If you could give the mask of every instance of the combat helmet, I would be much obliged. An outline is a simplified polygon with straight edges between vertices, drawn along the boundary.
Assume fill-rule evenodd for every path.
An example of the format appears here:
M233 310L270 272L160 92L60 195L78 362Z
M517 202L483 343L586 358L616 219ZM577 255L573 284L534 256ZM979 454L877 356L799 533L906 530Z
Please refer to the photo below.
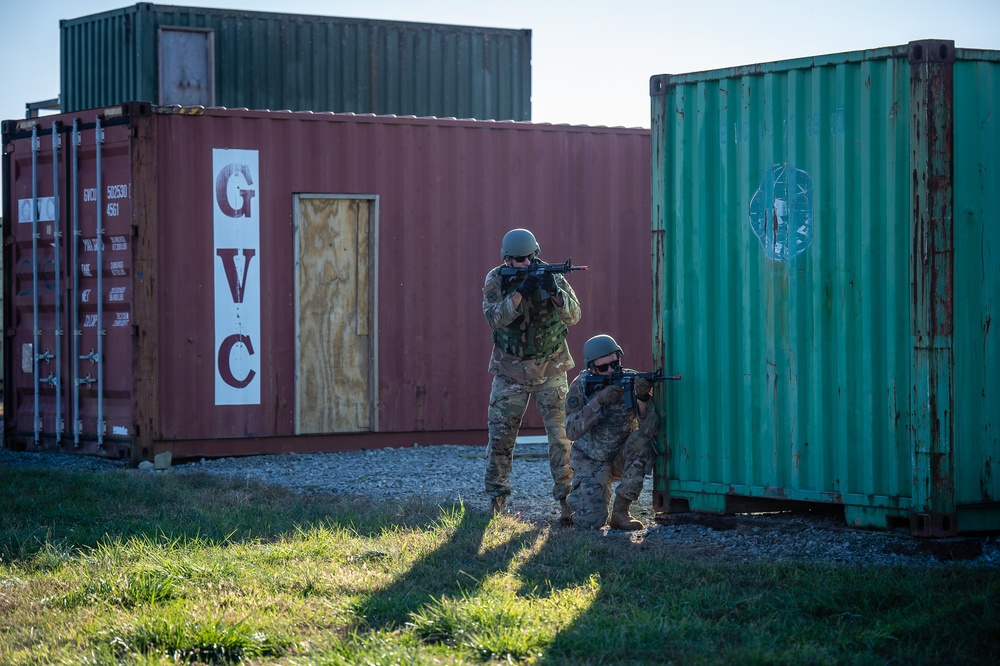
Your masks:
M508 256L524 256L533 254L539 252L540 248L533 234L526 229L520 228L508 231L503 238L501 252L501 260L505 260Z
M611 354L617 352L619 360L623 357L623 351L611 335L601 334L591 338L585 343L583 348L584 360L584 365L589 368L591 363L597 359Z

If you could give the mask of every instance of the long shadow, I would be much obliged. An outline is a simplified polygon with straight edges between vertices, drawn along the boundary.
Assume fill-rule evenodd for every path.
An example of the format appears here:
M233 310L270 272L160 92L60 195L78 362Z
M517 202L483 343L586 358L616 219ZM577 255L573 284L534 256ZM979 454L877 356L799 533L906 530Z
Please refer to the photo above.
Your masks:
M630 576L636 562L656 555L639 539L634 541L628 533L555 528L537 552L520 569L523 596L556 595L562 591L597 584L597 591L591 604L560 631L534 663L541 665L587 664L591 663L612 664L661 663L656 660L649 662L648 644L637 653L635 647L623 643L617 652L611 645L635 630L630 618L620 617L614 629L609 629L608 617L622 616L622 604L634 605L642 601L637 599L617 599L611 590L623 588L608 584L617 576ZM666 580L671 576L665 572L662 581L651 580L647 591L651 599L670 587Z
M474 597L493 574L509 572L516 559L525 594L534 596L586 584L591 577L615 575L615 550L630 546L628 540L534 523L505 537L491 530L489 549L483 546L493 515L471 507L427 507L400 513L401 507L328 497L310 497L264 484L237 480L222 483L216 477L193 475L167 477L118 471L74 472L32 468L1 468L0 491L6 511L0 518L0 556L9 562L28 562L38 551L30 543L58 543L61 548L88 548L110 539L147 538L154 541L166 538L195 538L224 544L276 540L314 527L345 528L362 537L377 538L387 529L406 527L422 531L444 528L451 531L439 547L415 561L405 574L365 597L356 607L362 633L398 629L413 620L413 614L444 598ZM614 603L600 591L591 606L564 629L537 663L586 663L599 619ZM519 561L524 551L538 549L527 561Z
M486 578L507 570L516 554L537 540L539 528L523 530L487 549L482 545L493 514L458 504L454 507L415 503L398 504L337 496L308 496L255 481L236 479L225 481L207 474L155 475L95 464L93 471L74 471L38 467L0 468L0 492L6 512L0 516L0 559L27 564L47 544L57 544L60 551L94 548L103 542L132 539L199 539L225 545L263 540L272 541L315 527L346 529L361 537L376 539L388 529L451 530L439 547L416 560L403 576L362 599L355 608L364 630L395 629L410 621L412 614L438 599L474 593Z
M523 548L537 541L540 528L527 530L489 549L483 549L484 536L493 517L491 513L456 505L457 524L448 538L441 546L414 562L406 574L398 578L391 584L374 592L360 603L356 610L364 620L366 629L372 631L397 629L412 620L412 614L437 600L475 594L481 587L484 580L493 574L508 570L511 561Z

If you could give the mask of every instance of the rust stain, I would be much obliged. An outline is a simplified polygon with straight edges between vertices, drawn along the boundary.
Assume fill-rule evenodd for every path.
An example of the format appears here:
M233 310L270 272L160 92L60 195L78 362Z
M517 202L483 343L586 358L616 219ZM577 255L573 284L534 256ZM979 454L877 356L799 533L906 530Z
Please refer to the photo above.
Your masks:
M764 490L764 496L770 498L787 499L787 490L782 487L778 487L766 486Z
M980 491L982 501L992 501L993 499L992 489L993 485L992 474L992 458L987 458L984 463L983 472L980 478Z

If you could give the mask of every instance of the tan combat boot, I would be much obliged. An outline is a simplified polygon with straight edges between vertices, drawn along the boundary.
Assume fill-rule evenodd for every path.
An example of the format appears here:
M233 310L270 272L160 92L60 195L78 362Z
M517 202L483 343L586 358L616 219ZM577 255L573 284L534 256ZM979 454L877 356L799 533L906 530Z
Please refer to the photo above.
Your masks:
M572 517L573 513L573 509L569 505L566 499L559 499L561 510L559 521L561 525L572 525L573 523Z
M641 529L644 527L642 523L630 516L629 512L629 508L632 502L616 494L611 515L609 522L609 528L632 531Z
M491 509L493 514L496 515L501 514L505 512L506 496L494 496L491 501Z

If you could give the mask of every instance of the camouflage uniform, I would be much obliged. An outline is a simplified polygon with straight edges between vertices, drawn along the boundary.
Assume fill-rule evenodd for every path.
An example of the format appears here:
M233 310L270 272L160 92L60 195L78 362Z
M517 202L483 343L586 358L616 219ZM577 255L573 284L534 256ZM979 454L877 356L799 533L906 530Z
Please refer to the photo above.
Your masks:
M602 406L598 401L596 392L590 396L585 395L585 380L591 371L585 370L571 383L567 400L566 432L574 441L570 456L573 473L572 491L567 499L574 512L573 523L580 527L594 529L602 527L608 519L608 504L611 494L611 483L620 480L615 493L627 501L635 501L641 492L645 476L651 472L654 455L653 438L659 430L659 419L652 399L647 403L645 415L640 419L634 409L627 409L622 402Z
M562 306L549 299L541 305L535 300L523 299L516 310L511 297L520 281L501 278L499 265L487 275L484 286L483 312L494 333L494 346L488 370L494 375L488 411L489 439L485 477L485 493L491 497L506 496L511 493L510 478L515 441L530 396L534 396L545 426L548 443L550 470L554 482L553 498L563 500L570 490L572 471L569 464L570 441L565 432L565 400L568 390L567 371L575 366L565 339L565 327L576 324L581 316L580 305L574 291L562 275L555 275L556 286L562 291ZM524 342L531 336L534 315L548 308L549 320L558 319L559 328L553 333L553 350L543 354L524 353L523 349L511 350L496 341L500 333L510 336L519 334Z

